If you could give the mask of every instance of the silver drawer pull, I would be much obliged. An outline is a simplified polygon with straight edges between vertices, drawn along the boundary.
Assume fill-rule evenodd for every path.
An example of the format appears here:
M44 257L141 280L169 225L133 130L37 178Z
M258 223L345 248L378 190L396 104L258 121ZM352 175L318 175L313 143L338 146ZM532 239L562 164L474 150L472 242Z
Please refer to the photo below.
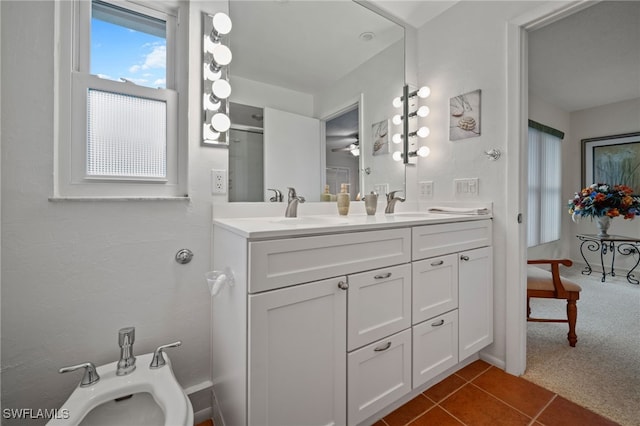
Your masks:
M432 266L439 266L443 264L444 262L443 260L439 260L439 261L432 262L431 265Z
M460 258L463 261L469 261L470 259L469 257L465 255L461 255Z
M432 327L438 327L443 325L445 321L443 320L445 319L442 319L439 321L431 324Z
M343 281L339 281L338 283L338 287L342 290L347 290L349 287L348 283L347 283Z
M386 344L375 348L374 351L379 352L384 351L390 348L391 344L390 340L389 342L386 343Z
M388 272L388 273L376 275L373 277L376 279L385 279L391 277L392 273L390 272Z

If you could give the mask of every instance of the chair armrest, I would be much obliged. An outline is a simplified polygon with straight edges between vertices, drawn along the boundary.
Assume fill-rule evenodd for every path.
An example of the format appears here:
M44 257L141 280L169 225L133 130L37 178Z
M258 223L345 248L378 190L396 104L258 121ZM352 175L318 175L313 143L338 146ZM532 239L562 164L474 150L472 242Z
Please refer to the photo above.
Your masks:
M564 287L560 278L559 269L559 265L561 264L568 267L572 266L573 262L569 259L534 259L532 260L528 260L526 264L547 264L551 266L551 271L553 283L558 298L568 298L568 292Z

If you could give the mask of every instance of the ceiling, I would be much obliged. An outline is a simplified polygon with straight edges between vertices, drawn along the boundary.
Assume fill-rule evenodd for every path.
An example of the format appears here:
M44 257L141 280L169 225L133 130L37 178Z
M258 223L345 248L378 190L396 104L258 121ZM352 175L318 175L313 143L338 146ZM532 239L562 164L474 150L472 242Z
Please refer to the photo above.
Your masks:
M603 1L533 32L529 33L529 92L568 112L576 111L640 97L640 1Z

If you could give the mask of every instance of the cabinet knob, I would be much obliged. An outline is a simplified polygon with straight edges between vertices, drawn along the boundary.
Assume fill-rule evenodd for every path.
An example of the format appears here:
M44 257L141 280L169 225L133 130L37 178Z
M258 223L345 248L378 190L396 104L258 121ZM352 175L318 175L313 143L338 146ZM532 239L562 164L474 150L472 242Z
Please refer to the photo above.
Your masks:
M470 259L469 257L465 255L461 255L460 258L463 261L469 261Z
M341 281L338 283L338 287L343 290L347 290L349 287L348 283L344 282L345 281Z

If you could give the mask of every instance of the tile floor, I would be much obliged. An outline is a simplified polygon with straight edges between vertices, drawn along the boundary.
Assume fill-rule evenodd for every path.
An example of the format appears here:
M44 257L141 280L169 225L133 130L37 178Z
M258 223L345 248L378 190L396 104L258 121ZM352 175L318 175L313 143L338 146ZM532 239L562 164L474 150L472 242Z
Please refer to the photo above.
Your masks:
M463 368L427 390L393 412L376 422L373 426L477 426L529 426L612 426L617 424L550 391L528 381L511 375L483 361L478 360ZM196 426L214 426L209 421Z

